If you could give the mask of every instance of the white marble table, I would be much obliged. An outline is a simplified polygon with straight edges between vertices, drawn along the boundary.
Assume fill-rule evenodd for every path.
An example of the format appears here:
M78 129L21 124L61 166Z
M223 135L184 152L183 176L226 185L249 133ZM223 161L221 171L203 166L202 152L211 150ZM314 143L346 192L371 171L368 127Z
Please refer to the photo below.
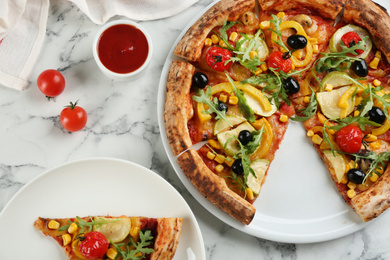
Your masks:
M356 259L390 259L390 214L385 215L369 224L366 228L353 234L327 242L308 244L287 244L265 240L248 235L225 224L207 211L189 194L171 167L161 141L156 110L158 85L163 64L174 41L190 20L213 1L202 0L180 14L170 18L140 23L150 32L154 46L154 54L148 72L149 77L144 77L130 83L119 83L106 78L99 70L92 57L91 45L94 36L100 26L93 24L78 8L66 1L54 0L51 4L45 42L37 63L30 77L30 86L23 93L0 86L0 211L22 186L46 170L66 162L93 157L111 157L132 161L153 170L165 178L180 192L192 209L199 223L203 235L207 259L217 260L222 259ZM36 79L40 72L49 68L59 69L66 78L66 90L54 101L48 101L36 87ZM77 100L86 110L89 118L85 129L75 133L69 133L62 128L59 121L59 113L68 102Z

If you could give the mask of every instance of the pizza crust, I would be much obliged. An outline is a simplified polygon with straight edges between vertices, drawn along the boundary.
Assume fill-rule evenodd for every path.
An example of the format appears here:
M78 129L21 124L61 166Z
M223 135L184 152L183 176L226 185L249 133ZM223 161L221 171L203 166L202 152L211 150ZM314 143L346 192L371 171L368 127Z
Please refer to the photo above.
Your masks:
M190 95L190 90L192 82L192 76L196 68L187 62L179 61L173 61L170 68L167 85L167 89L164 113L164 118L167 137L168 141L175 156L192 146L192 142L189 134L187 125L188 121L193 115L193 110Z
M204 196L211 202L239 221L245 224L249 224L253 219L256 210L254 206L234 192L227 186L225 180L214 173L205 165L202 159L195 149L189 149L178 157L178 162L186 176L199 191Z
M183 218L157 218L158 225L157 229L158 235L156 238L154 248L155 252L150 255L150 260L165 260L172 259L175 255L181 234L183 222Z
M346 2L344 14L344 19L349 22L351 22L366 28L371 35L376 47L383 53L389 63L390 61L390 29L390 17L388 13L380 6L376 4L370 0L350 0Z
M174 51L174 54L189 61L194 62L200 58L204 44L204 41L209 33L214 27L223 25L225 21L233 21L238 20L241 15L246 12L254 9L255 5L255 0L222 0L209 9L206 13L201 16L199 20L192 25L177 45Z
M379 216L383 212L390 207L390 167L387 167L387 169L380 179L376 182L366 191L354 197L351 201L351 205L355 212L360 216L363 221L369 221Z

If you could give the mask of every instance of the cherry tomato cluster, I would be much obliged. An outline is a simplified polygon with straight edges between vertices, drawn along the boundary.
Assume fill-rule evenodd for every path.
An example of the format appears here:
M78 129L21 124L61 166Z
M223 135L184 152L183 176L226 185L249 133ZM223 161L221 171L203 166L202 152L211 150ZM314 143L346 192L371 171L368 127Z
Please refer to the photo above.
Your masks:
M361 149L361 145L363 140L363 134L361 130L358 126L352 125L347 125L339 130L336 135L336 142L342 151L349 153L357 153Z
M53 98L58 96L64 91L65 87L65 79L62 74L58 71L53 69L49 69L44 71L38 76L37 83L38 87L44 95L45 94L48 98ZM61 112L60 117L60 121L63 127L67 130L71 132L79 131L85 127L87 120L87 114L85 110L81 107L77 106L77 102L74 103L70 102L70 105L64 108Z

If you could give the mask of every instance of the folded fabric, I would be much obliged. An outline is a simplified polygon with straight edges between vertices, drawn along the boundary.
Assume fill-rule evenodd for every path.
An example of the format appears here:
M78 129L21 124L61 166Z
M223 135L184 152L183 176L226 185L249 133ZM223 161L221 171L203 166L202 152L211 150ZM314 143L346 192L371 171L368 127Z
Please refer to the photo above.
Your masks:
M45 35L49 6L49 0L0 0L0 85L20 90L24 89L29 85L28 78L39 55ZM96 24L103 24L109 19L117 15L124 16L133 20L153 20L168 17L178 13L199 0L93 0L70 0Z

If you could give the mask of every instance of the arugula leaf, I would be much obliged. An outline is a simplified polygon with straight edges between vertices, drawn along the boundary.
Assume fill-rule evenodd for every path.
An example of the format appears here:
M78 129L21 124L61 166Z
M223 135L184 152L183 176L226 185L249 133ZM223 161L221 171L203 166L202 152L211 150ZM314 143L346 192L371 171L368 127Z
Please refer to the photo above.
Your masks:
M234 92L238 99L238 104L240 111L249 122L254 122L256 119L254 112L250 106L248 104L246 99L243 94L241 90L237 89L232 78L226 73L225 73L228 80L231 84Z
M233 26L239 23L239 22L226 21L222 27L220 28L219 33L219 34L217 32L213 31L216 35L220 35L219 36L222 41L226 44L227 48L228 49L232 51L236 49L229 43L228 35L227 34L227 30L231 28Z
M288 51L289 50L286 46L281 39L282 37L282 35L280 29L280 24L281 24L283 20L275 15L271 13L272 19L270 22L274 25L275 29L269 29L277 35L277 41L273 41L277 44L283 49Z
M247 150L248 154L250 154L254 153L259 146L263 136L264 132L264 124L261 129L257 131L252 132L252 141L248 142L245 146Z
M379 124L369 120L369 117L364 117L359 115L355 117L351 116L345 118L334 120L332 120L336 122L339 124L331 127L330 128L335 130L337 131L344 127L353 123L357 123L362 130L364 131L366 125L379 126L381 125Z
M390 151L384 152L382 152L378 154L374 152L370 151L366 151L368 152L364 155L356 154L350 154L353 156L357 159L358 158L366 159L371 160L370 166L363 181L363 183L364 183L367 177L371 176L374 171L379 176L381 176L380 172L376 171L375 171L378 167L378 166L382 168L383 170L386 166L386 162L388 162L390 158Z
M123 260L135 260L142 259L146 256L144 255L154 252L154 248L148 248L148 246L152 244L153 238L153 236L151 236L151 232L152 231L148 230L143 233L142 231L139 231L139 239L138 243L135 243L131 237L129 242L125 243L116 244L111 241L112 240L108 238L110 242L115 248L117 250L118 254L115 259L116 260L122 257ZM126 245L126 246L125 250L121 248Z
M226 112L225 110L221 111L218 109L218 99L215 97L212 101L211 96L211 87L209 86L208 85L205 93L202 89L197 89L196 91L196 95L192 96L192 99L199 103L201 103L206 104L209 108L206 110L201 112L209 114L216 113L216 115L215 119L222 119L226 121L229 125L229 126L233 127L233 126L229 121L226 116Z
M312 92L312 93L309 100L309 104L305 109L299 110L297 111L302 113L304 116L300 117L301 116L295 116L291 118L293 121L297 121L302 122L307 120L313 116L317 113L318 104L315 93L311 87L309 87Z
M117 222L120 219L108 220L104 220L106 219L95 217L94 220L91 216L89 217L91 221L85 221L81 218L78 216L76 217L77 221L71 222L73 221L68 221L69 225L66 225L59 228L58 231L63 231L67 230L72 223L75 223L80 229L80 233L81 233L85 232L85 229L88 228L88 229L86 232L90 232L92 229L94 225L101 225L109 223Z

